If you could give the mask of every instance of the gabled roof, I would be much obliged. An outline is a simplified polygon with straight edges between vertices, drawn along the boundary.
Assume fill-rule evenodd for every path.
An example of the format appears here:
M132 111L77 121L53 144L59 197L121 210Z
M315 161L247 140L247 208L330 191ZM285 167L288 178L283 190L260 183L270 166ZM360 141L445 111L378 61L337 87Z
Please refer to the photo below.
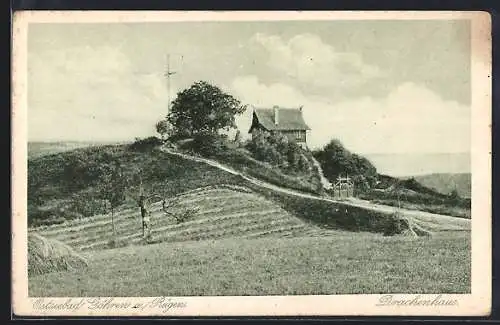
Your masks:
M254 108L254 115L257 119L259 124L269 131L276 130L310 130L310 129L305 122L302 115L302 111L298 109L294 109L284 108L278 107L278 124L275 124L274 115L274 109Z

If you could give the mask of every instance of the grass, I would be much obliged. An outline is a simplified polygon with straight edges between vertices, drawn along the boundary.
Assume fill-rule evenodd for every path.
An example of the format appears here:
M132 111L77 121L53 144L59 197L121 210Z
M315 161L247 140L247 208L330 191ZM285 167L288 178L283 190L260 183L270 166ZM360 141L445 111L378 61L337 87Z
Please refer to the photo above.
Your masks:
M97 189L101 186L102 179L92 177L91 171L100 165L106 163L107 158L104 153L108 154L120 160L125 169L123 174L132 182L127 192L126 206L136 206L134 200L139 194L139 172L142 176L144 188L149 192L154 192L169 197L204 186L224 184L230 184L239 185L242 181L241 177L229 174L214 167L204 165L175 156L169 155L156 150L145 152L131 150L127 145L116 145L85 148L32 159L28 163L28 221L30 226L48 225L58 223L73 219L83 212L76 202L83 202L93 207L86 216L81 214L80 218L85 218L93 215L102 213L102 203L97 201ZM68 170L78 177L77 181L68 175Z
M400 206L402 208L406 209L423 211L438 214L446 215L459 218L471 219L471 212L470 208L466 208L457 206L453 206L441 204L429 204L415 203L403 201L399 201L394 199L386 198L388 199L371 199L370 201L374 203L379 204L388 205L396 207Z
M227 240L178 243L164 243L145 246L114 249L91 253L88 270L54 273L41 276L31 276L29 282L29 296L180 296L257 295L348 294L391 293L470 293L470 233L450 233L430 238L385 237L375 234L337 231L329 236L315 237L241 239L233 238Z
M290 235L297 229L309 230L318 228L304 221L297 218L271 201L246 189L243 191L233 186L228 188L219 186L188 192L179 196L171 211L181 211L186 208L196 207L198 211L190 220L177 224L173 218L166 217L158 203L152 206L153 236L153 241L183 241L246 236L253 236L257 233L268 231L270 235ZM111 219L109 215L98 215L93 217L75 221L71 221L58 225L34 228L38 232L47 237L56 239L81 250L107 248L112 234ZM116 242L122 245L141 244L141 226L138 208L119 210L115 216Z
M155 150L137 152L124 145L89 148L29 160L29 186L30 220L46 224L35 230L45 237L44 241L54 243L53 238L80 250L88 262L87 268L49 267L50 273L29 271L29 296L169 296L218 295L267 295L389 293L465 293L470 291L470 232L452 230L466 230L465 219L420 217L418 225L434 233L432 237L381 236L396 222L395 215L346 204L303 198L258 187L237 176L232 175L213 167L187 160ZM110 215L99 213L80 219L68 220L74 206L67 203L77 199L83 202L91 201L100 179L93 179L91 173L79 179L78 187L64 172L78 172L72 166L81 167L84 173L105 161L104 152L120 159L126 168L125 174L133 180L139 167L143 170L143 181L147 189L168 197L180 197L176 209L198 207L199 211L192 219L180 224L165 216L156 204L152 210L154 244L142 245L139 211L130 200L115 212L117 238L112 238ZM247 173L286 186L283 175L256 165ZM129 195L137 194L137 184L131 186ZM52 225L52 214L63 223ZM30 268L39 264L31 256Z
M197 208L197 212L192 218L179 224L164 214L159 203L153 204L151 208L152 218L152 242L171 242L227 238L234 237L294 237L307 233L313 235L324 230L340 230L358 232L371 232L392 235L404 232L408 228L408 224L399 224L396 216L392 213L379 212L360 207L350 206L341 202L337 203L294 196L289 194L275 192L254 186L252 191L248 188L218 185L190 191L178 196L170 212L181 211L188 208ZM70 221L57 225L38 227L32 229L49 238L53 238L80 250L95 250L120 246L137 245L141 244L141 226L139 210L135 207L117 210L114 217L115 223L116 237L113 238L111 216L105 214L79 220ZM432 220L426 224L422 225L425 230L439 231L448 225L437 225ZM464 228L457 225L458 230Z
M433 174L417 176L415 178L418 182L425 186L433 189L441 193L448 194L452 192L453 190L457 190L458 194L462 197L469 198L471 197L471 173L435 173Z
M439 193L425 187L414 181L418 189L414 191L411 187L388 190L373 190L358 194L357 197L379 204L387 205L409 209L422 211L456 217L470 219L471 213L471 202L470 198L451 197L447 195ZM405 180L401 183L406 183L407 187L412 180Z
M251 185L252 189L266 197L273 199L278 204L286 210L303 219L327 229L337 229L358 232L362 231L366 232L383 233L395 226L396 218L394 214L384 213L347 205L341 202L332 202L321 200L314 200L284 193L276 192Z
M307 193L322 194L322 186L318 175L315 176L316 171L306 172L298 172L290 170L285 170L277 166L274 166L268 163L260 161L252 157L250 152L243 148L233 148L228 144L224 144L223 150L215 150L204 153L196 153L190 146L180 147L184 153L202 156L214 160L231 167L248 175L279 186Z

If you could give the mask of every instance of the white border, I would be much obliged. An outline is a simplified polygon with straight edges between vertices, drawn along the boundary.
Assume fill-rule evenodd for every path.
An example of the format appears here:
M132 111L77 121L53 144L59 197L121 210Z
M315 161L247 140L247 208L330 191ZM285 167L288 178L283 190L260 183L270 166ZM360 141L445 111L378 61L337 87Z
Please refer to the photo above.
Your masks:
M13 23L13 34L12 151L12 230L13 250L12 254L13 310L18 315L55 316L87 316L91 315L110 316L151 316L155 315L178 316L212 316L337 315L353 316L360 315L395 315L484 316L490 314L491 296L491 79L491 23L489 14L485 12L295 12L187 12L173 11L169 12L99 11L39 11L15 12ZM144 303L143 308L120 310L89 310L84 298L72 298L71 302L76 303L83 301L85 306L76 311L40 311L33 308L34 298L28 298L27 261L27 220L26 213L27 191L26 177L27 165L27 33L29 23L82 23L202 21L333 20L423 20L466 19L471 20L472 122L472 231L472 277L471 294L457 295L443 295L442 299L459 301L457 306L377 306L382 295L283 296L245 297L185 297L171 298L171 301L186 303L185 308L152 308L150 304L153 298L130 297L126 298L113 298L115 302L127 301L133 303ZM417 295L405 294L394 296L399 299L435 299L438 295ZM69 298L49 298L55 302L64 302Z

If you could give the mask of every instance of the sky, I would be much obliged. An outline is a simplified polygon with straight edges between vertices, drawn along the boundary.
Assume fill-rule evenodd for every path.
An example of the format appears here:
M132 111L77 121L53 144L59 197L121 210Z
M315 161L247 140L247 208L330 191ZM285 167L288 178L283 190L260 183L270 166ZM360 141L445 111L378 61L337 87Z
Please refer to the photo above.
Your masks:
M471 86L470 81L470 26L468 21L454 20L424 21L348 21L213 22L113 23L30 24L28 35L28 141L125 141L154 134L154 124L167 114L168 91L165 77L166 57L170 53L170 67L177 73L171 77L170 97L199 80L208 81L236 97L250 108L236 120L243 135L247 135L251 120L252 107L271 107L275 105L291 108L302 106L304 117L311 130L308 136L309 146L317 149L336 137L351 151L362 153L461 153L470 151Z

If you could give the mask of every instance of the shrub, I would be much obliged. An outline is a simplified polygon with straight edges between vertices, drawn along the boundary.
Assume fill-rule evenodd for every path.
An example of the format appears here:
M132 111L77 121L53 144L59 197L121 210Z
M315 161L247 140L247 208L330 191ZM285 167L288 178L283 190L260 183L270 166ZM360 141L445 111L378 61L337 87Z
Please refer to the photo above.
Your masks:
M299 197L289 194L276 192L249 184L249 187L257 193L262 194L268 198L272 199L281 205L284 209L298 217L314 223L324 228L337 229L356 232L390 233L394 235L400 233L405 230L405 226L395 215L388 213L374 211L366 208L352 206L338 202L333 202L324 200Z
M220 135L205 133L199 133L193 137L193 141L189 145L191 150L203 156L208 157L212 157L223 154L225 149L228 147L225 144L225 138Z
M182 223L187 221L194 217L194 216L198 211L198 209L197 208L193 208L191 209L187 209L181 212L180 212L173 214L173 216L177 223Z
M335 182L338 176L348 174L354 178L356 190L363 192L376 185L378 177L377 170L369 160L359 155L352 153L344 147L339 140L333 140L320 150L314 152L314 156L321 165L325 176L330 182Z
M261 161L266 162L279 167L283 170L287 170L293 172L309 173L312 169L312 165L311 160L312 156L310 152L301 148L297 143L289 139L285 136L279 133L271 134L260 132L255 135L247 144L247 148L254 158Z
M173 133L173 129L169 122L166 120L161 120L157 122L155 126L157 133L163 138L161 139L166 139L170 137Z
M394 235L403 233L404 230L410 230L410 226L407 220L399 217L397 214L393 214L394 222L390 223L388 223L383 231L383 235L386 236L394 236Z
M163 140L157 137L153 136L150 137L142 139L138 139L133 143L129 145L130 150L142 152L149 151L163 144Z

